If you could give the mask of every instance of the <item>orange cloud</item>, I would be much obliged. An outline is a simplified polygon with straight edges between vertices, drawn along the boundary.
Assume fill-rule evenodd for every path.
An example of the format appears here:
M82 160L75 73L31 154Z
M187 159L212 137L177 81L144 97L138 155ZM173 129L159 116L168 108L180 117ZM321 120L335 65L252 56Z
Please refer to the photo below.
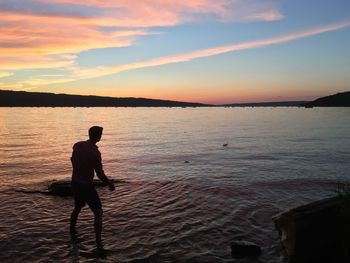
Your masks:
M67 67L71 66L75 64L75 57L77 56L71 55L48 56L30 55L26 54L22 56L17 54L10 56L0 54L0 68L8 70L15 70L26 69L31 68L29 69L44 68L56 68Z
M9 72L0 72L0 78L7 77L7 76L11 76L13 74Z
M211 15L214 19L227 20L274 20L282 18L280 11L268 1L262 4L257 0L246 1L240 0L190 0L186 1L168 0L146 0L140 1L116 0L33 0L26 3L19 0L15 0L2 3L0 13L0 69L11 70L30 68L45 68L66 67L75 64L72 56L67 60L67 55L76 55L83 51L97 48L122 47L132 45L137 37L153 33L148 28L155 26L172 26L193 20L200 19L201 15ZM113 27L115 30L103 30L102 27Z
M73 64L76 56L70 54L76 54L83 51L95 48L118 47L131 45L137 36L148 34L147 30L142 29L128 30L117 30L109 32L103 32L91 24L87 23L86 19L59 17L41 17L24 14L0 13L2 24L0 27L0 68L7 69L36 68L42 68L63 67Z

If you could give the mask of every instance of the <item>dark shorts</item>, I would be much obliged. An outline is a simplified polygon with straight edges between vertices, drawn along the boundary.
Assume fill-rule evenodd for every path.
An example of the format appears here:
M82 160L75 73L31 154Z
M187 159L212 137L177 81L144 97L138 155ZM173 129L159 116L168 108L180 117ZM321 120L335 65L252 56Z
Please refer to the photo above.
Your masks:
M99 197L93 184L81 184L74 182L72 182L72 188L74 196L75 203L75 207L82 207L88 204L88 205L92 211L94 211L102 208L102 205Z

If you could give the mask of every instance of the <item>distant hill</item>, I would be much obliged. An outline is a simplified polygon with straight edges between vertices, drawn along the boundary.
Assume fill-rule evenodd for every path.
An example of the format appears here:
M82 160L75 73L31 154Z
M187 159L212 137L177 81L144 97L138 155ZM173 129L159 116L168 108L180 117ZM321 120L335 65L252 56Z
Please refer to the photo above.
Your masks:
M0 90L0 107L206 107L210 106L227 107L294 107L299 106L312 107L316 106L333 107L350 107L350 92L345 92L325 97L319 98L314 101L309 102L305 101L291 101L269 102L243 103L239 103L220 105L214 105L190 102L183 102L167 100L140 98L128 97L128 98L93 96L58 94L51 93L33 92L18 91Z
M283 101L279 102L266 102L248 103L244 103L228 104L222 106L231 107L290 107L301 106L308 102L305 101Z
M315 100L304 104L305 107L312 107L316 106L321 107L350 107L350 92L345 92L341 93L337 93L337 94L319 98Z
M94 96L70 95L64 94L44 93L34 92L16 91L0 90L0 107L195 107L212 106L207 104L182 102L166 100L139 98L118 98Z

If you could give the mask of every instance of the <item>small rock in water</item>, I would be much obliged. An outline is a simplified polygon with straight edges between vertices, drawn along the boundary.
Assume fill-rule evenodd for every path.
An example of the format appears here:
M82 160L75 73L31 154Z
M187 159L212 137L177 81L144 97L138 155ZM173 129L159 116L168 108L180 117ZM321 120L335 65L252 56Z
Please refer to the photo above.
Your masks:
M237 258L252 257L256 257L260 256L261 252L261 248L257 245L251 242L245 241L235 241L231 243L231 253L232 257Z
M48 187L48 191L44 193L46 194L58 196L68 196L73 195L72 187L71 185L71 181L67 181L63 180L65 181L55 181L51 183ZM93 183L93 184L98 187L101 186L103 187L108 185L107 184L99 180L94 180ZM118 182L117 180L111 179L114 183Z
M58 181L51 183L48 187L48 194L60 196L68 196L73 194L72 190L71 183L70 181Z
M185 161L184 163L189 163L189 161Z
M227 147L228 145L228 143L226 143L222 145L224 146L222 147Z

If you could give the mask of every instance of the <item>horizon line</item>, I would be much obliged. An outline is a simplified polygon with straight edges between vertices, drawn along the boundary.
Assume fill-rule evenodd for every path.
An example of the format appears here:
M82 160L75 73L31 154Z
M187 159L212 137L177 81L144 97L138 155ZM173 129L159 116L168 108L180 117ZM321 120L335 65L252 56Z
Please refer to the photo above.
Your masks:
M140 99L164 101L183 103L201 104L211 106L222 106L237 105L254 104L275 103L289 103L293 102L295 103L299 102L302 103L311 102L321 97L321 96L313 100L275 100L261 101L245 102L241 102L219 103L221 104L213 103L196 102L192 101L183 101L167 99L156 98L138 97L119 97L105 96L89 94L83 95L85 94L77 94L61 93L57 93L45 91L37 91L15 90L8 90L0 89L0 93L2 91L18 92L35 93L41 93L53 95L66 95L71 96L92 97L104 98L119 99ZM338 92L334 94L330 94L333 95L341 93L347 92L349 91L345 91L343 92ZM329 96L331 95L326 95Z

